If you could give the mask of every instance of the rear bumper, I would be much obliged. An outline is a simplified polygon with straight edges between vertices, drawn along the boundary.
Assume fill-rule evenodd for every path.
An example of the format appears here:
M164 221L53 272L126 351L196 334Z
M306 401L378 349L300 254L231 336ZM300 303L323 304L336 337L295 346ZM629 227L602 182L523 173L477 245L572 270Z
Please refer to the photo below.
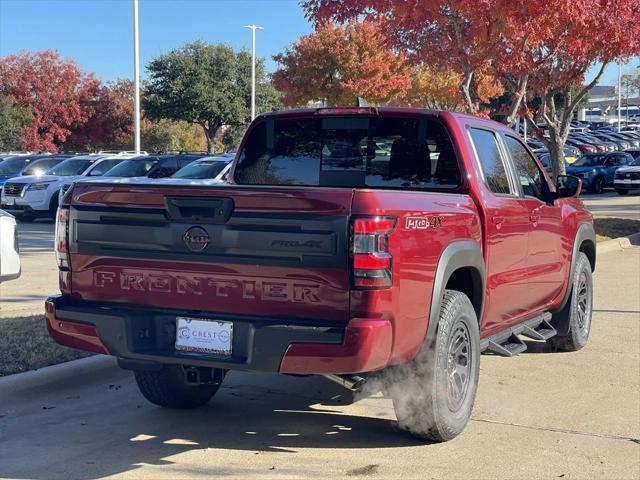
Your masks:
M122 367L133 369L153 369L168 363L228 369L295 374L342 374L375 371L386 366L391 354L392 336L391 324L387 320L353 319L346 325L342 324L327 325L327 322L285 322L281 319L271 319L233 316L221 314L197 314L193 312L175 311L89 302L71 303L66 296L49 297L45 302L47 327L51 336L57 343L74 348L117 356ZM219 355L183 352L174 349L176 316L212 318L234 322L233 355L225 357Z

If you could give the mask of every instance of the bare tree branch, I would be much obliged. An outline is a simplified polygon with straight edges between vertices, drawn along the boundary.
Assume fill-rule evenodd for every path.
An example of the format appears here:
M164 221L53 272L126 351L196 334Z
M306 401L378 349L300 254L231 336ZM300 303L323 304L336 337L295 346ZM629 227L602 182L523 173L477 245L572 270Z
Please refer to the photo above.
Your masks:
M572 104L569 107L569 109L572 113L575 108L582 100L593 87L597 84L605 69L609 62L603 62L598 72L592 81L587 85L581 89L573 100Z

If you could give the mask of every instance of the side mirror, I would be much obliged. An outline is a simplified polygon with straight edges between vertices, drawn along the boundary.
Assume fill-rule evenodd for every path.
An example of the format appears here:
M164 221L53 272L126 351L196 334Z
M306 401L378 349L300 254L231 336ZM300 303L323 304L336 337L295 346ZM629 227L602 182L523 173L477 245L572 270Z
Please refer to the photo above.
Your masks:
M556 182L556 197L558 198L575 197L579 196L582 186L582 180L576 176L570 175L558 175Z

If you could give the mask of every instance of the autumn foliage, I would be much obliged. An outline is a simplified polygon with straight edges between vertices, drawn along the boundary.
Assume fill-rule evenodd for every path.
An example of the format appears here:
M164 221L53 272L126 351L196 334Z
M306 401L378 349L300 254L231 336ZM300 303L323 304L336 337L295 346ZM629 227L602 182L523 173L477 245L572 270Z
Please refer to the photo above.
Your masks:
M17 106L28 108L32 117L31 124L24 128L22 139L23 147L30 150L44 150L55 151L69 136L74 125L82 124L87 121L90 115L89 105L98 93L99 83L92 75L82 73L75 62L61 59L56 51L49 50L42 52L27 52L0 58L0 94L10 96Z
M506 123L512 124L517 114L534 114L549 125L554 174L564 172L563 149L575 108L599 78L607 64L640 54L640 37L636 34L640 9L640 0L550 0L546 2L523 0L306 0L302 4L307 16L320 28L328 21L347 24L356 20L379 22L393 48L407 52L409 61L416 65L426 65L438 72L448 72L459 76L459 93L465 109L471 113L483 113L487 100L508 90L509 105L505 105ZM584 85L585 73L598 62L602 67L591 83ZM539 99L537 112L528 111L529 101L533 96Z
M133 141L134 127L133 119L134 113L134 86L132 81L123 79L98 88L94 98L84 107L87 114L86 121L76 125L66 143L65 148L73 147L74 149L90 151L103 149L120 148L126 149L131 147Z
M324 101L329 105L351 105L360 96L375 104L385 103L403 96L411 87L411 68L406 64L404 56L388 48L385 37L378 22L366 22L362 23L350 23L344 26L335 26L329 23L320 24L315 33L301 38L283 53L275 56L274 60L281 65L273 77L276 88L284 92L283 103L288 106L303 105L310 101Z

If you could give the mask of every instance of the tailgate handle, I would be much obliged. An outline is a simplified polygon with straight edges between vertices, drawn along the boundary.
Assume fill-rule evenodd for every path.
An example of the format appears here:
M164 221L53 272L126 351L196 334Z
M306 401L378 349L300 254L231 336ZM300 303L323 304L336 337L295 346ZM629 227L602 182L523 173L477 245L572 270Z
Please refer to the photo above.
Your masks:
M176 197L165 197L165 206L169 219L175 221L191 223L200 223L219 224L226 223L229 219L234 209L234 203L232 198L224 197Z

